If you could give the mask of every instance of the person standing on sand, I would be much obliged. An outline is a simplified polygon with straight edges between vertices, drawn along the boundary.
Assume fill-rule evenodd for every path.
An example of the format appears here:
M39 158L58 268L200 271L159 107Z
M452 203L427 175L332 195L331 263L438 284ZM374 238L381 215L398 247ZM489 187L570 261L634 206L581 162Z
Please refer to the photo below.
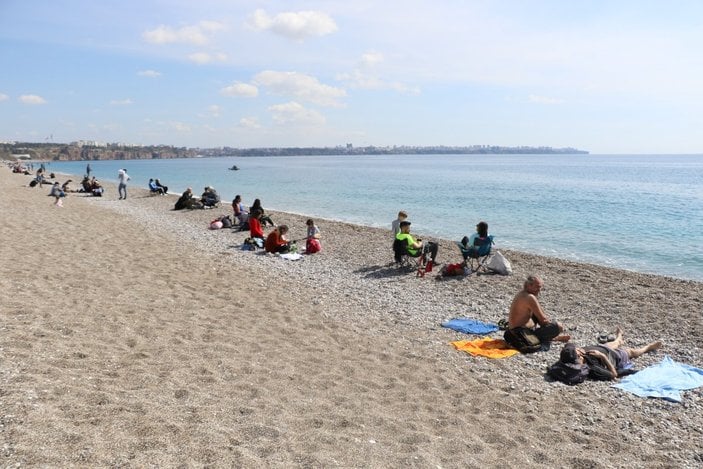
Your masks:
M526 279L522 290L515 295L510 308L508 320L508 327L503 338L511 345L519 350L525 345L516 341L515 336L525 332L536 335L542 345L547 344L553 340L567 343L570 339L570 335L560 335L564 329L559 323L550 321L541 306L537 298L543 286L543 281L537 275L530 275Z
M88 177L90 177L91 171L91 167L89 163L88 162L86 169L87 178Z
M127 198L127 183L130 179L127 173L127 169L120 169L118 172L118 180L119 182L118 187L119 199L121 200Z

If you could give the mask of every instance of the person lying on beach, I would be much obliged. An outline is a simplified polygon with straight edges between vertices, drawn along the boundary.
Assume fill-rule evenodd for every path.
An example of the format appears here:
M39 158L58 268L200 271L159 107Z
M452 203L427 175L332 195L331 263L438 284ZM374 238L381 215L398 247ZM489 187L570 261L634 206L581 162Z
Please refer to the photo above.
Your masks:
M432 263L436 264L436 258L438 251L438 244L431 242L424 243L420 238L415 239L409 234L411 222L407 221L403 221L399 223L400 228L400 232L396 235L396 239L402 242L406 242L407 244L406 250L410 256L416 257L423 253L429 253Z
M73 192L75 192L75 190L70 189L70 188L69 184L73 181L70 179L69 179L62 184L61 189L64 193Z
M616 335L613 340L600 345L594 345L581 348L572 343L568 343L561 349L559 361L550 367L548 372L552 377L568 384L577 384L587 377L603 380L615 380L619 377L631 373L632 359L637 358L646 353L660 349L663 345L661 341L656 341L639 348L625 348L622 329L618 327L616 331Z
M525 281L522 290L516 294L511 305L508 318L508 328L505 332L504 337L507 343L524 353L538 351L544 345L552 341L569 342L570 335L560 335L564 329L559 323L551 321L544 312L537 298L544 282L536 275L529 275Z
M290 251L290 244L286 236L288 232L288 227L285 225L280 225L271 232L266 239L265 244L265 251L271 253L286 253Z
M266 215L261 203L260 199L256 198L250 208L250 213L254 210L260 210L261 214L259 219L263 226L269 225L272 226L276 226L270 217Z

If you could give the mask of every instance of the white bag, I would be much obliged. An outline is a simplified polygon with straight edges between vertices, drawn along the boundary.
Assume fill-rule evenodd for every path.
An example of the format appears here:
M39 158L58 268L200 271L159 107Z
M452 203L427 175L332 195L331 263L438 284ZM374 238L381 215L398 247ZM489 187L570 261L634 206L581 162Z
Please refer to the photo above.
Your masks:
M510 263L499 251L495 251L489 262L486 264L486 268L495 273L502 275L512 275L512 267Z

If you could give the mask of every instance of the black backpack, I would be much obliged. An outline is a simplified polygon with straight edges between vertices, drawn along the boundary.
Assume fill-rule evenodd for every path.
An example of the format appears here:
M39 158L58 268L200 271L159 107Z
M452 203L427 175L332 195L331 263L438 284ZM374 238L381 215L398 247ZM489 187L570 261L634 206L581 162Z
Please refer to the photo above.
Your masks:
M547 371L548 375L554 379L568 385L575 385L584 382L589 375L589 367L586 365L570 364L566 364L560 361L558 361L550 366Z

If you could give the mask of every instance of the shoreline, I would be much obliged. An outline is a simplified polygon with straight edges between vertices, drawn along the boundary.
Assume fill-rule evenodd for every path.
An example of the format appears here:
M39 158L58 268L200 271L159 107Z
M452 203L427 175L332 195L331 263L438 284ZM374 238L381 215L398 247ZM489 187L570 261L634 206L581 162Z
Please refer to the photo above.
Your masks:
M0 170L0 178L9 198L4 233L2 290L13 293L4 306L5 338L0 358L10 366L2 376L5 438L9 447L6 463L57 465L146 465L335 466L370 467L487 465L615 467L695 467L703 418L703 390L685 391L683 404L635 397L600 382L588 382L573 388L544 380L544 369L558 358L559 346L545 352L499 360L475 358L453 349L447 342L474 337L442 328L440 323L457 316L494 322L506 316L510 302L529 272L541 275L546 284L540 300L549 316L563 323L578 345L592 344L599 333L621 325L633 347L662 338L665 350L636 360L639 369L670 355L674 360L702 367L703 353L698 344L703 332L701 282L626 271L501 249L513 266L513 276L484 275L436 280L433 273L421 279L393 267L390 230L316 219L322 231L322 252L295 262L238 248L248 233L207 230L207 223L217 215L232 213L228 202L218 209L175 212L170 197L149 196L148 190L129 186L129 199L120 202L110 182L102 199L70 193L61 209L52 206L46 189L20 187L31 179ZM303 238L306 216L270 211L274 222L291 226L291 238ZM441 264L461 261L452 241L439 239ZM28 252L42 255L41 264L26 262ZM21 239L23 249L14 249L9 239ZM95 231L79 229L89 220Z

